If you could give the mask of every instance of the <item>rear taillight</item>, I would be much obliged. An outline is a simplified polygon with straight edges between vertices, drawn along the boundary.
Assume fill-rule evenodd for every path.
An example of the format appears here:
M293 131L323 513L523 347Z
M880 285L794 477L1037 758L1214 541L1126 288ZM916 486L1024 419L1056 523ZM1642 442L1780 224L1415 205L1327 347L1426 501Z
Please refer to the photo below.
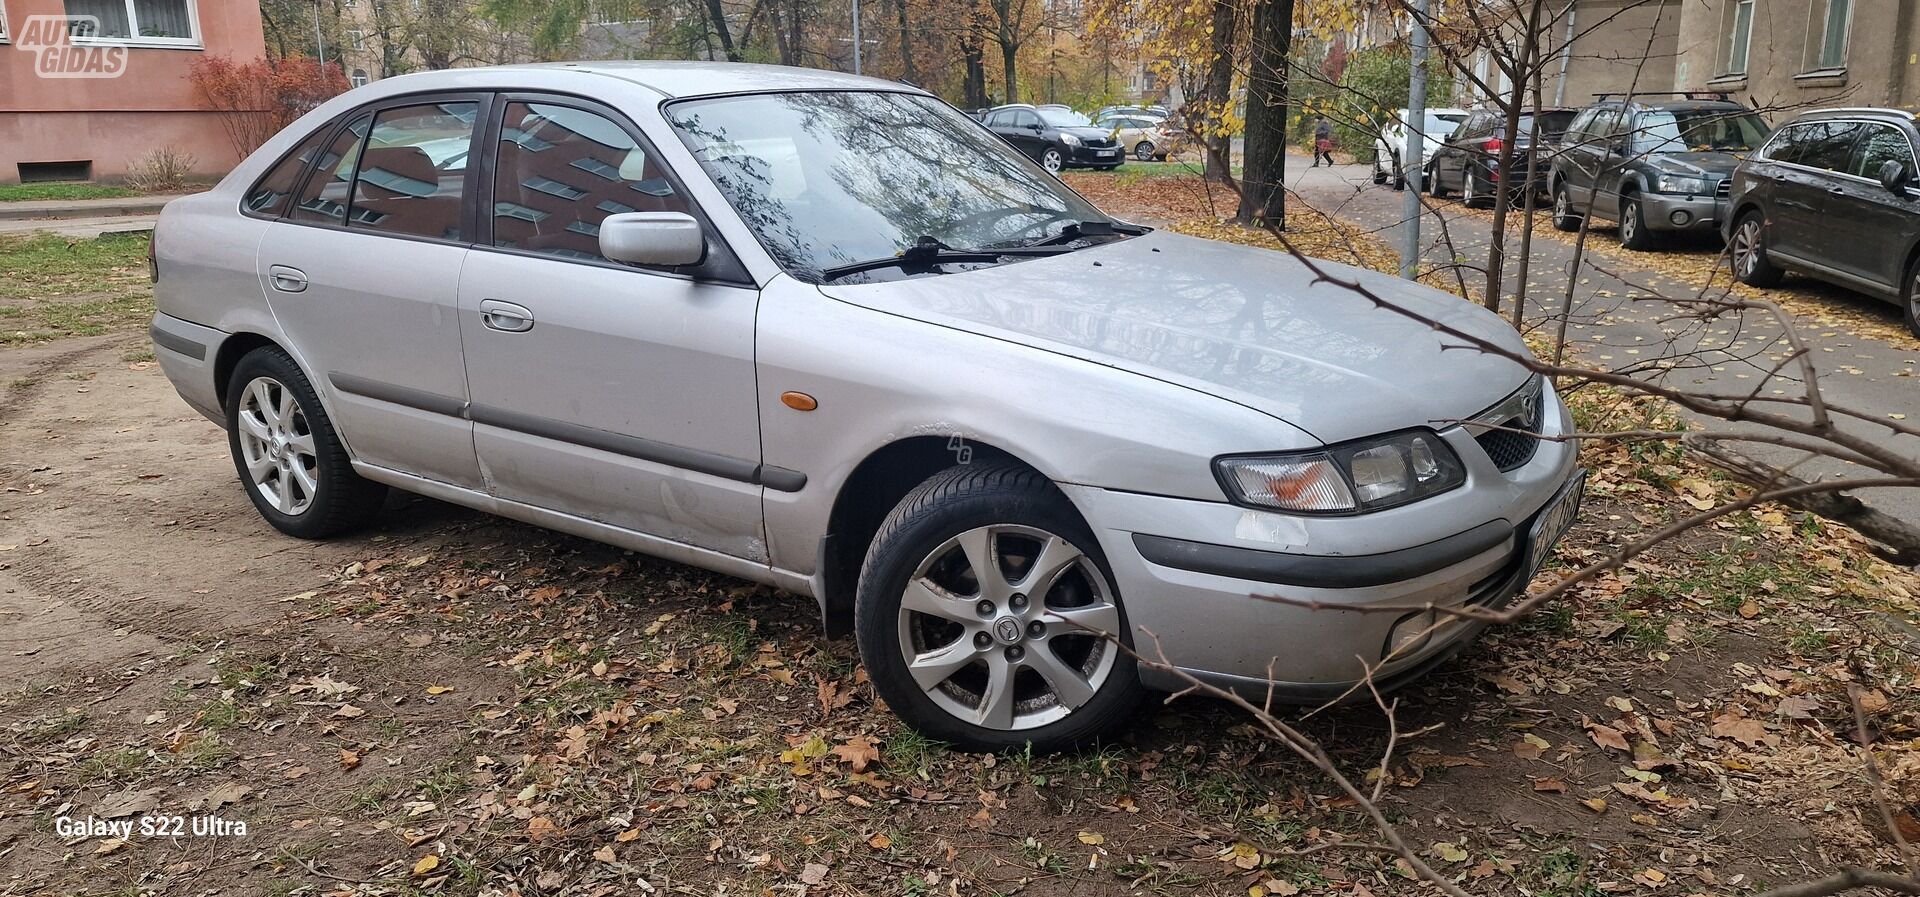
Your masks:
M1497 154L1501 153L1505 145L1502 139L1496 137L1492 137L1487 139L1484 145L1484 150L1490 154Z

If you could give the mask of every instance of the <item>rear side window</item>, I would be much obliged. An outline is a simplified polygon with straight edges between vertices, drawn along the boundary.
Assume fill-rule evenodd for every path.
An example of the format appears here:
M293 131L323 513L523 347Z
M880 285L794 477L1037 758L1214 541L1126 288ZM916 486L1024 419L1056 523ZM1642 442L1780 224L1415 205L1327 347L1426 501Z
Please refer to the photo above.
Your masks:
M478 106L471 101L421 104L380 110L359 161L348 226L437 239L460 240L462 199Z
M598 243L599 225L608 215L633 212L691 212L690 206L665 177L657 161L617 123L597 113L563 105L517 102L506 105L495 168L493 226L494 244L573 258L601 260Z
M371 115L361 115L340 132L321 152L292 212L292 219L339 224L343 222L362 143L371 126Z
M1854 141L1860 133L1861 125L1855 122L1819 122L1807 124L1807 137L1801 142L1802 152L1795 161L1799 164L1811 167L1843 172L1847 169Z
M297 185L301 174L313 159L332 127L330 123L308 137L281 159L247 191L243 205L247 212L265 217L277 217L286 211L293 191Z
M1890 161L1900 162L1911 177L1915 172L1913 152L1906 136L1898 127L1882 124L1869 124L1864 126L1867 130L1860 138L1856 145L1849 173L1865 178L1874 179L1878 177L1881 166Z

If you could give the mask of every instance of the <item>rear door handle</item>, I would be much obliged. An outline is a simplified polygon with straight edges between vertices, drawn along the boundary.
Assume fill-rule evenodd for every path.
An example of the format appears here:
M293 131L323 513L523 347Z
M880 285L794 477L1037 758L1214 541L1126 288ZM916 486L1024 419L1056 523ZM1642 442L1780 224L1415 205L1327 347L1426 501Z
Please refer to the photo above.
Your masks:
M274 289L282 292L295 293L303 291L308 287L308 279L304 272L292 267L283 265L271 265L268 270L270 282Z
M529 331L534 325L534 319L530 310L520 305L492 299L481 300L479 307L484 326L499 331L516 333Z

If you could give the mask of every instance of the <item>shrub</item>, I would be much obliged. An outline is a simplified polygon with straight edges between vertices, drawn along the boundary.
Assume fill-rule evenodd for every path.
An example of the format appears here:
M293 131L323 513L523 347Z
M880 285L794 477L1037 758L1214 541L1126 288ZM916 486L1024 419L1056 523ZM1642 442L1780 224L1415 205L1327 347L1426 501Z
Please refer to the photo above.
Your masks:
M126 180L129 187L144 193L171 192L178 190L184 186L197 161L196 156L173 146L165 146L153 150L136 160L128 173Z
M193 63L189 77L202 100L221 117L222 124L237 154L244 157L292 121L328 99L350 88L343 70L337 64L322 64L308 57L292 57L275 60L263 58L238 63L228 56L204 56Z

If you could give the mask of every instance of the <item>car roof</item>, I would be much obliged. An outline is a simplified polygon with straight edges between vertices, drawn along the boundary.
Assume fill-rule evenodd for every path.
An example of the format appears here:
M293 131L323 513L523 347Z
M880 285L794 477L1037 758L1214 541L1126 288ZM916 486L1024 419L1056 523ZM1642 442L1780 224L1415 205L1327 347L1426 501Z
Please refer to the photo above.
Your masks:
M692 61L611 60L524 64L449 69L404 75L373 82L387 91L402 92L437 89L475 89L510 86L514 73L543 74L562 72L617 79L644 87L666 98L674 98L774 91L852 89L925 93L918 88L898 82L818 69L763 64Z
M1839 107L1811 110L1800 113L1792 121L1818 120L1832 118L1883 118L1913 123L1920 127L1920 114L1911 111L1881 107Z

